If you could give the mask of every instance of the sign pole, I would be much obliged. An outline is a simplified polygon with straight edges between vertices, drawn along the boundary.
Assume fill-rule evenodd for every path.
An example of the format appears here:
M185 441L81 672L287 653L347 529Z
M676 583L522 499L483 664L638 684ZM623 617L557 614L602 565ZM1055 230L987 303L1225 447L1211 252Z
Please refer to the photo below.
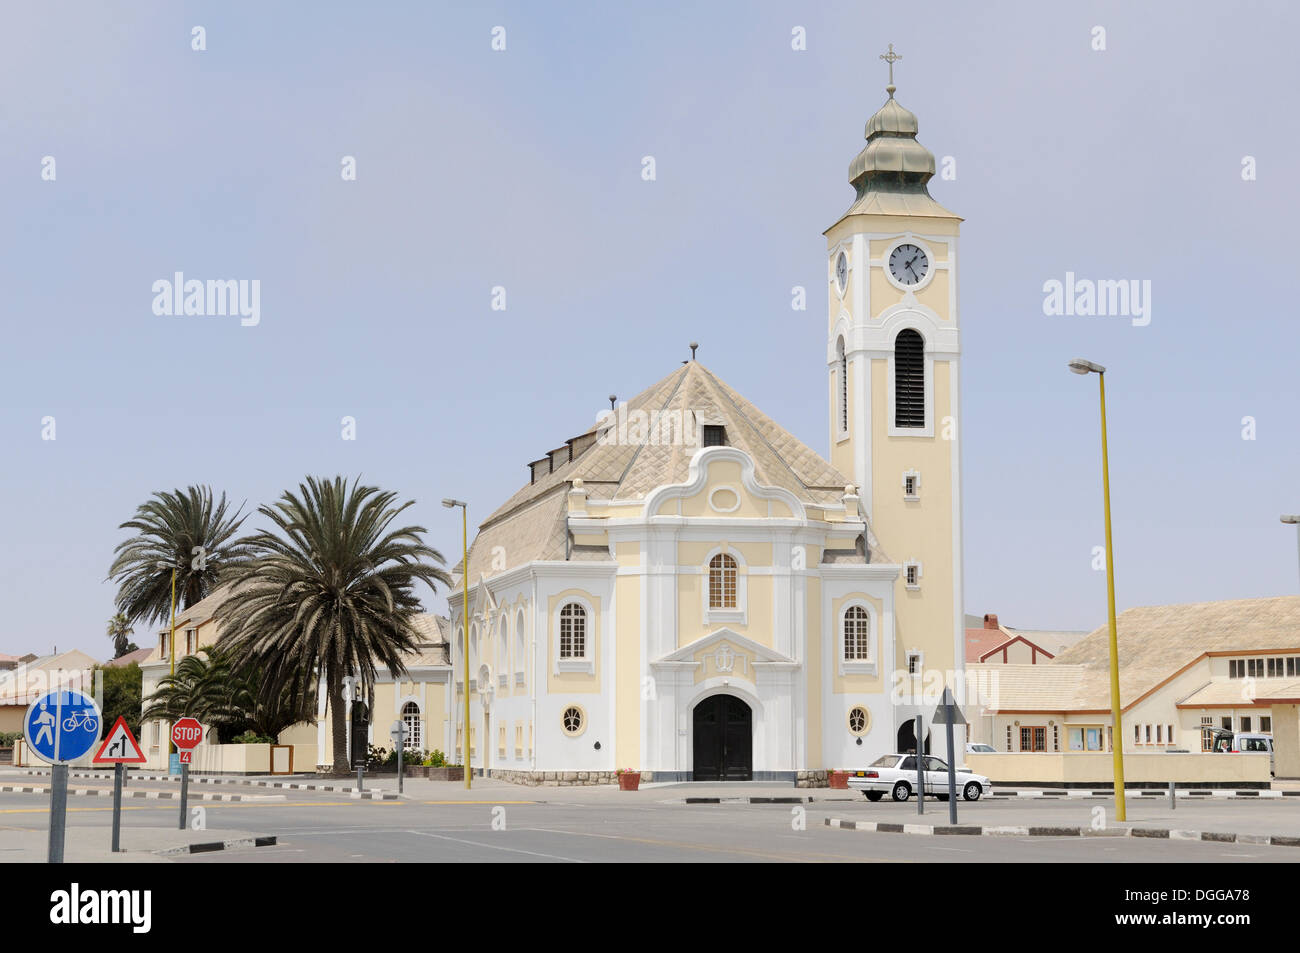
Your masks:
M112 853L120 852L120 835L121 807L125 770L125 763L117 762L114 767L114 787L112 833Z
M52 764L52 780L49 833L48 862L52 864L62 864L64 860L64 851L66 827L67 790L68 768L67 764Z
M181 768L181 788L179 821L178 830L186 830L189 763L182 763Z
M954 733L953 700L951 689L946 688L944 697L946 720L946 728L949 806L950 824L954 825L958 824L957 815L957 803L954 752Z
M915 748L915 754L917 767L918 815L924 815L924 757L922 751L923 724L922 717L919 713L915 716L914 731L916 741Z
M398 737L398 757L397 761L398 775L398 793L403 794L403 778L404 740L404 723L399 722Z

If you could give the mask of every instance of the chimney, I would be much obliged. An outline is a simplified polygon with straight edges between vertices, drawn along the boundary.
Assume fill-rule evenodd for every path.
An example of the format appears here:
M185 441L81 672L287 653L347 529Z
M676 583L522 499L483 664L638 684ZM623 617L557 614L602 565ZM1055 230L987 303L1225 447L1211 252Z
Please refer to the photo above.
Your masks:
M995 630L999 629L998 618L996 614L984 614L984 629Z

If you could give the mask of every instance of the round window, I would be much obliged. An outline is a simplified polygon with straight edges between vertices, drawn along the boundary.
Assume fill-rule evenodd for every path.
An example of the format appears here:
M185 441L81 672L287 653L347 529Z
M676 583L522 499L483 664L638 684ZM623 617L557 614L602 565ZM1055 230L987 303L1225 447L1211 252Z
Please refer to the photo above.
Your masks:
M576 736L582 733L585 726L585 717L582 709L577 706L567 706L562 713L562 726L565 733L571 736Z
M851 733L855 735L862 735L866 733L869 727L870 721L869 711L862 706L855 706L848 712L848 726Z

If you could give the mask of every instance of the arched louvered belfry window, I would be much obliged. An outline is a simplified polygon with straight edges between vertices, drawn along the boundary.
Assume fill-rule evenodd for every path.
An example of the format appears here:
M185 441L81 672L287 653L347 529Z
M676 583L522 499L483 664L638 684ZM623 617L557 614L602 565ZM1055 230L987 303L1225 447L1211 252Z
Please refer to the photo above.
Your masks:
M895 426L899 428L924 428L926 424L924 340L917 330L908 328L901 331L896 337L894 351L895 373Z
M844 339L840 337L837 345L838 357L838 364L837 368L839 397L839 430L846 433L849 427L848 416L847 359L845 349Z

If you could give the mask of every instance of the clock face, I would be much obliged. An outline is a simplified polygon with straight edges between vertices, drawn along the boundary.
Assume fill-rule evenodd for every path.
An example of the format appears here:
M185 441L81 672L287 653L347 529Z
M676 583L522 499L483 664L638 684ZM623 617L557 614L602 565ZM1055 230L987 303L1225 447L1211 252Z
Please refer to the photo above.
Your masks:
M904 286L914 286L923 280L928 271L929 263L926 253L915 244L903 243L895 248L889 257L889 270L894 279Z
M846 255L842 250L837 257L835 267L835 276L839 291L842 295L846 287L848 266Z

